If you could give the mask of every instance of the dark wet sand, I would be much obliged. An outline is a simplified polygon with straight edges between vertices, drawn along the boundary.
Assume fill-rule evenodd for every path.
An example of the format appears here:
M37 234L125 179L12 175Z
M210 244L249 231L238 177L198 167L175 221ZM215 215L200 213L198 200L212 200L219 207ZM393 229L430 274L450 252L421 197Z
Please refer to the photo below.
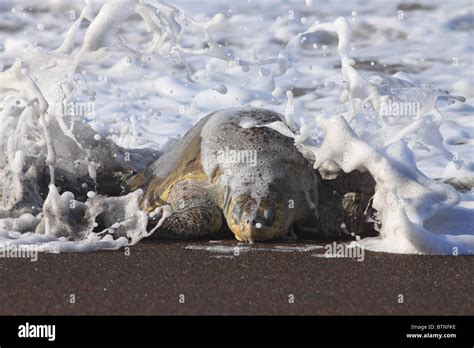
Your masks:
M364 262L343 258L323 258L311 256L324 251L294 252L250 251L235 257L215 257L221 254L200 250L184 249L190 244L213 245L204 242L141 242L130 249L130 256L126 256L123 250L112 252L99 252L83 254L40 254L37 263L24 259L0 259L0 314L38 315L43 314L309 314L331 315L336 314L474 314L474 257L453 257L398 255L366 252ZM275 244L257 244L255 248L273 248ZM76 304L69 303L71 293L75 295ZM185 295L185 303L179 303L180 293ZM403 294L404 303L398 303L399 294ZM224 241L230 246L236 245L236 241ZM289 303L290 294L294 294L294 303Z

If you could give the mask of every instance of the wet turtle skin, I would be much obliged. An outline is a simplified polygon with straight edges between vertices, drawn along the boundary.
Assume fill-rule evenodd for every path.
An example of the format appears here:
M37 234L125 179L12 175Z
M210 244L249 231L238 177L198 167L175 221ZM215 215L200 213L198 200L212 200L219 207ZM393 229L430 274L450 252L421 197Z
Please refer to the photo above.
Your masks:
M375 183L368 173L342 173L334 180L323 180L319 173L294 145L292 139L264 125L282 121L282 115L266 109L250 108L231 108L217 111L203 118L167 152L157 160L145 171L134 176L129 183L129 190L144 189L144 194L140 206L148 212L153 212L158 206L171 205L172 212L153 233L151 238L189 239L210 236L219 231L230 230L238 240L251 242L285 237L291 231L320 238L331 239L358 234L366 236L375 234L372 222L368 221L371 215L370 200L374 192ZM148 223L152 229L161 216L157 215Z

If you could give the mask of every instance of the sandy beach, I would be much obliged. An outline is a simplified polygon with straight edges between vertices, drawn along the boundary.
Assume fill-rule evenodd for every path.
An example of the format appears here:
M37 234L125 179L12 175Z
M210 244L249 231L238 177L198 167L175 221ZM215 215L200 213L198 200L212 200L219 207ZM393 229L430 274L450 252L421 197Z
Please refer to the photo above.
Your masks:
M172 315L176 314L195 315L215 314L220 315L272 314L319 315L443 315L474 314L474 301L472 297L474 257L460 257L401 255L365 252L363 262L353 258L328 258L314 256L325 252L323 248L306 251L294 251L297 247L315 245L314 241L302 241L283 245L293 251L282 252L282 243L264 243L254 245L237 256L232 252L219 252L237 247L237 241L227 240L213 243L207 241L191 242L141 242L129 249L129 257L126 250L86 253L39 254L37 263L26 259L0 258L0 315L84 314L129 315ZM404 303L399 302L402 294ZM210 247L212 251L201 250Z

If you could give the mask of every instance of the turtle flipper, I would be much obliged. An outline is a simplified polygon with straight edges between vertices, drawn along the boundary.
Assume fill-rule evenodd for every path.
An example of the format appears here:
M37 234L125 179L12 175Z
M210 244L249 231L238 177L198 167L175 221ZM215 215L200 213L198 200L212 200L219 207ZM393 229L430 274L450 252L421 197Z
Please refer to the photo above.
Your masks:
M317 235L325 239L344 238L350 238L358 235L362 237L375 236L378 234L374 228L374 224L371 218L374 211L371 205L371 200L375 191L375 182L371 175L367 172L362 173L355 171L348 173L340 172L336 178L331 180L327 180L320 178L318 191L319 197L319 214L315 221L303 221L297 226L298 232L305 234Z
M377 235L371 217L374 211L371 205L371 200L375 191L375 182L371 175L367 172L360 172L355 171L348 173L341 172L335 180L321 180L320 193L320 207L319 222L321 229L329 232L333 232L343 234L355 234L364 237Z
M154 232L150 237L152 239L190 239L204 237L209 235L219 230L223 223L222 213L216 205L206 200L202 200L172 212ZM154 218L149 224L150 229L154 228L159 219Z

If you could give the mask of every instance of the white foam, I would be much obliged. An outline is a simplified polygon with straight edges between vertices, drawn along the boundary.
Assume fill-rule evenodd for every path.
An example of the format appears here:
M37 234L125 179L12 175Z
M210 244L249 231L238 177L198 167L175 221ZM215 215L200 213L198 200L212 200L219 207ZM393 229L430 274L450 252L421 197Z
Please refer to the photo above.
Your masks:
M186 249L191 250L199 250L214 253L224 254L223 257L227 254L234 254L234 256L238 256L242 253L253 252L266 252L299 253L303 253L321 249L325 247L321 245L311 245L307 244L301 245L277 245L270 247L266 247L258 245L251 246L247 245L243 246L215 245L221 241L213 241L212 245L208 245L194 244L186 246Z
M223 107L247 105L270 108L286 115L285 122L266 125L294 139L298 149L326 170L327 177L352 168L371 171L378 183L376 203L384 223L381 237L361 241L374 250L399 252L450 253L455 245L465 253L472 252L473 221L467 218L472 211L468 194L462 195L459 204L456 193L431 179L449 180L472 190L474 163L472 156L472 106L474 94L468 83L474 76L472 65L470 2L435 3L432 10L410 12L408 17L397 18L396 3L374 9L364 1L353 0L344 9L330 2L309 8L310 2L280 4L261 3L265 18L245 2L224 2L205 7L199 2L177 2L177 7L158 1L127 1L100 3L88 1L85 6L59 1L29 1L2 3L0 40L3 44L0 68L0 89L2 101L0 112L0 141L6 156L0 160L0 174L3 190L0 228L32 232L36 224L44 218L41 214L43 200L37 184L42 161L46 161L52 174L60 168L76 168L77 176L95 178L109 161L94 157L94 150L102 148L107 137L126 147L161 147L183 134L204 115ZM97 117L86 116L83 121L97 130L90 138L84 124L71 122L62 112L62 102L71 100L95 102ZM383 104L389 100L421 103L421 117L395 120L380 113ZM438 96L456 101L429 84L433 82L467 98L466 104L437 103ZM363 61L375 61L368 68L406 69L410 74L400 72L390 76L366 76ZM338 16L347 14L347 7L358 16L349 23ZM239 125L245 128L258 126L247 120ZM56 196L57 209L68 212ZM342 76L331 67L341 63ZM130 22L131 16L139 14L140 21ZM64 9L77 11L72 19ZM340 35L336 41L327 31ZM142 42L149 31L149 42ZM63 159L72 154L69 163ZM95 140L98 132L103 139Z

